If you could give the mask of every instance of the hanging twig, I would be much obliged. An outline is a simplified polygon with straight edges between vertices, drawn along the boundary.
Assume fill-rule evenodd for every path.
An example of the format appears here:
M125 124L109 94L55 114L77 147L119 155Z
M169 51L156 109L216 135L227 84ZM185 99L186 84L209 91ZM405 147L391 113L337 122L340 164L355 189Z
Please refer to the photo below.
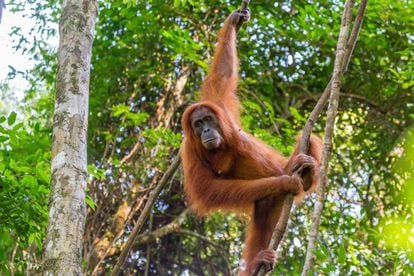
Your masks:
M118 274L128 255L134 243L137 236L145 222L148 215L151 210L153 205L155 201L158 197L160 193L165 186L173 176L180 164L180 159L179 155L174 158L172 163L163 176L160 181L151 193L146 203L144 208L137 221L118 259L118 260L113 269L111 275L114 276L118 275Z
M335 76L333 75L309 117L303 129L300 144L300 153L307 153L309 146L309 142L313 127L326 104L330 94L331 89L331 85ZM352 32L346 45L344 56L342 59L341 68L341 74L346 73L350 58L355 47L360 28L362 24L364 14L366 8L367 0L362 0L358 12L358 14L355 20ZM272 236L269 246L269 248L277 249L286 230L287 223L293 203L293 195L288 195L285 199L281 216ZM261 269L257 275L265 275L264 269ZM348 12L346 3L345 5L344 16L347 11ZM351 16L347 19L351 20ZM353 7L353 0L352 5ZM348 27L349 29L349 22Z

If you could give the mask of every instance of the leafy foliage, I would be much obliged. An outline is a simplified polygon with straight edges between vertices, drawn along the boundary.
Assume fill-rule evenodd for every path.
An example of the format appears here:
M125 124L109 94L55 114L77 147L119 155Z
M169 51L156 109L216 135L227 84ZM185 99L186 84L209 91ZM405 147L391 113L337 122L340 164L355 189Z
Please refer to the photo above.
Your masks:
M215 34L226 15L240 5L240 1L137 1L124 0L120 1L100 1L100 11L94 44L91 84L88 154L90 177L88 196L89 211L85 236L85 269L103 274L110 271L141 210L146 197L168 166L171 157L177 153L181 138L180 117L185 106L195 100L202 79L207 69L216 40ZM373 1L369 2L359 40L343 83L327 197L316 254L317 260L313 272L323 274L410 274L414 268L413 243L413 205L412 146L414 63L412 1ZM342 6L342 1L251 1L252 21L239 32L240 74L239 94L244 107L242 122L245 128L285 154L290 152L296 135L331 76ZM46 127L51 118L52 107L49 99L54 90L55 50L47 45L47 37L55 35L59 12L56 1L25 1L26 8L22 9L22 1L12 1L7 6L16 12L25 12L36 20L35 39L22 35L17 26L11 35L16 38L16 48L37 60L36 66L28 75L32 84L25 98L26 115L11 113L1 117L0 138L0 253L1 269L24 272L26 262L32 267L39 263L32 252L39 253L46 222L50 129ZM160 236L148 244L136 244L124 268L124 274L167 274L224 275L239 264L245 219L226 214L217 214L200 220L191 215L178 230ZM306 234L310 223L314 196L296 208L275 275L300 273L306 248ZM179 172L158 199L145 226L145 234L167 225L185 209L185 200L182 195L181 178ZM315 132L322 135L324 117L315 126ZM18 248L16 257L12 258L14 248Z
M42 129L39 122L34 122L27 126L17 118L17 113L13 111L6 117L0 117L0 141L0 237L0 271L6 273L12 266L19 271L24 271L27 264L25 260L27 254L36 259L42 247L48 213L47 206L49 190L50 176L50 130ZM27 252L28 247L32 248Z

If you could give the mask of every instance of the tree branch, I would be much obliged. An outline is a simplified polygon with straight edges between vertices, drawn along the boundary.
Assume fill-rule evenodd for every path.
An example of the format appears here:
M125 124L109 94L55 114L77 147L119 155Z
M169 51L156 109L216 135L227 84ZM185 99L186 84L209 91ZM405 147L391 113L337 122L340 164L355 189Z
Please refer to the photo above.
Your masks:
M242 0L241 9L242 10L247 9L250 2L250 0Z
M351 92L345 92L347 91L343 92L340 92L340 96L343 97L357 100L357 101L375 109L379 111L378 112L382 113L386 112L384 110L384 106L364 96L356 94ZM314 102L318 100L318 96L316 95L310 95L308 96L300 97L301 102L299 106L301 107L305 106L308 102Z
M168 224L153 231L149 233L142 234L136 237L135 242L135 243L140 244L144 244L152 242L169 234L173 232L177 232L185 221L189 213L189 209L187 208L178 216L172 221Z
M146 204L135 225L118 259L118 260L113 269L111 275L114 276L118 275L118 274L128 255L134 243L136 238L144 223L155 201L159 195L162 190L169 181L173 176L178 168L180 163L180 159L179 155L174 158L172 163L160 181L151 193Z
M312 224L308 236L308 244L305 264L302 271L302 275L306 276L311 269L313 265L315 258L313 253L316 247L316 240L318 233L325 195L325 191L328 177L327 177L332 150L332 142L335 125L335 119L337 114L339 102L339 95L342 75L347 68L351 54L356 44L345 43L347 42L349 33L349 28L352 17L352 11L354 4L354 0L347 0L345 4L345 10L342 19L341 28L336 52L336 56L333 75L326 123L325 130L324 145L317 189L317 199L312 218ZM351 37L355 42L361 26L357 23L361 24L366 5L362 0L360 7L351 36ZM363 11L362 15L360 14L361 6Z
M300 143L300 152L307 153L311 134L314 125L326 104L335 80L336 95L330 100L331 112L331 116L336 114L338 102L340 78L346 71L355 46L366 8L367 0L362 0L356 17L351 35L346 43L348 35L354 1L346 0L338 42L334 74L326 87L304 126ZM285 199L281 216L276 226L270 242L269 247L277 250L286 228L293 202L293 195L288 195ZM327 150L327 144L331 145L332 134L328 135L326 133L324 151L325 161L323 158L321 170L325 162L327 167L331 149ZM325 175L323 178L321 172L318 186L318 190L326 185L320 182L326 181L326 168L323 173ZM336 96L336 105L335 112L332 112L335 106L331 106L332 102L335 101ZM263 268L259 271L258 275L266 275ZM325 155L329 152L329 156ZM333 132L333 125L331 127ZM321 200L323 203L323 196ZM321 210L319 216L321 215Z

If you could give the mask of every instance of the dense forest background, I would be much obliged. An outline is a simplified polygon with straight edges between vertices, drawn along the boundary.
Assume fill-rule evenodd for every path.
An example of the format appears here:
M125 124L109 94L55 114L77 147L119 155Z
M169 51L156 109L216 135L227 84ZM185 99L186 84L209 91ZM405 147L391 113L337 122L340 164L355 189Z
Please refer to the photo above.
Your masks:
M88 214L84 238L84 268L87 273L106 274L113 267L149 194L178 152L182 138L181 115L185 107L196 100L201 81L207 70L216 41L216 33L226 16L240 5L240 1L196 1L192 0L154 1L101 1L93 50L93 64L91 70L88 154L89 184L87 191ZM414 2L370 0L358 42L342 84L339 114L337 118L327 196L321 226L314 270L324 275L371 274L408 275L414 271L414 128ZM24 34L18 21L9 35L14 38L16 51L30 57L36 66L25 72L11 66L9 76L2 76L0 100L0 274L34 274L39 269L48 214L52 121L56 75L56 46L47 42L56 35L60 11L59 1L13 1L6 2L7 10L35 20L30 34ZM310 1L253 1L250 5L252 20L240 31L238 46L240 61L239 95L244 107L242 122L245 129L286 154L291 152L295 137L331 77L343 1ZM226 275L237 266L240 258L246 218L230 214L218 213L206 218L197 218L187 210L182 187L182 175L179 170L158 199L123 268L123 274L194 275ZM306 251L306 242L315 196L311 196L294 210L274 275L300 273ZM20 98L8 83L16 76L24 76L30 83ZM316 133L323 137L323 115L316 126Z

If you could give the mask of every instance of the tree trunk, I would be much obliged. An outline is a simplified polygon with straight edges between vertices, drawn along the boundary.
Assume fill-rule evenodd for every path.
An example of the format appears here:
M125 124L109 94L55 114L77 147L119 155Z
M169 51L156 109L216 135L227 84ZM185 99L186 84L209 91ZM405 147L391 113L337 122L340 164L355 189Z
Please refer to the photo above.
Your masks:
M53 132L52 153L52 166L51 191L49 203L49 222L47 230L43 263L43 275L82 275L82 242L85 220L85 191L87 179L87 133L89 82L92 44L94 35L94 29L98 8L97 2L92 0L69 0L63 1L61 17L59 25L60 37L58 55L58 69Z

